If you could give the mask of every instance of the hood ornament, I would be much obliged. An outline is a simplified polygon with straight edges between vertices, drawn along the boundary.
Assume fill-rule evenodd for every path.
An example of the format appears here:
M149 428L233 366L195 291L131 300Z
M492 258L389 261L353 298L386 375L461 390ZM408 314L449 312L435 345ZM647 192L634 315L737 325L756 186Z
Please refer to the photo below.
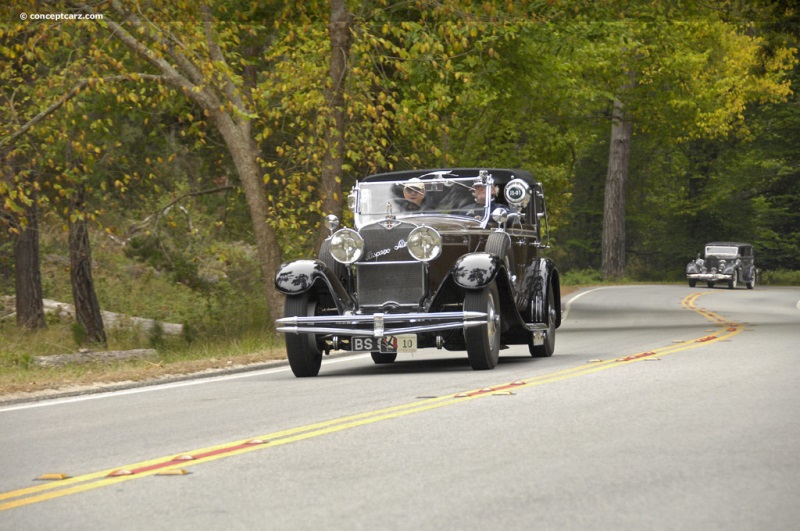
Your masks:
M391 229L396 226L400 224L400 222L396 220L396 216L393 214L392 205L392 201L386 201L386 218L378 223L386 229Z

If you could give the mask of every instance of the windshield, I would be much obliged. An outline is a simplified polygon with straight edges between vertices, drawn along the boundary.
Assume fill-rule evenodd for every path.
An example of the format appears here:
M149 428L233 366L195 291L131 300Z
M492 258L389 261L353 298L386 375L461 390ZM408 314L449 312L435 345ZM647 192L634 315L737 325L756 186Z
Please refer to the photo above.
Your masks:
M375 182L360 183L357 188L357 197L355 217L356 225L361 226L383 219L390 215L394 216L398 219L422 215L438 215L442 214L463 216L480 219L489 219L490 196L486 198L479 204L473 191L473 186L476 182L476 177L464 178L453 178L442 176L436 176L433 178L413 179L401 181Z
M736 256L738 253L738 248L734 246L707 246L705 251L706 256L713 255L727 255Z

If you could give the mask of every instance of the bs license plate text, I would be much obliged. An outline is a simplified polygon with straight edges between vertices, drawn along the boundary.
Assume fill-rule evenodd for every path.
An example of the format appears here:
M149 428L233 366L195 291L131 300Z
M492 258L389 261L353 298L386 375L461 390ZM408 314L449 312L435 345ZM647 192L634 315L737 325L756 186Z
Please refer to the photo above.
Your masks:
M404 353L415 352L417 344L415 334L404 334L395 336L386 336L382 338L366 337L352 337L352 351L362 351L388 353Z

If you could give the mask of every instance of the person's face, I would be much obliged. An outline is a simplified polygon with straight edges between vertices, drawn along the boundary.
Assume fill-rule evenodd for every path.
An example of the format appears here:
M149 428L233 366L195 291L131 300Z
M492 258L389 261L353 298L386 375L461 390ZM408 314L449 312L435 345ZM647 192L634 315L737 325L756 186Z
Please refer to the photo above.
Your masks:
M406 187L403 192L405 199L414 203L419 206L424 198L424 194L418 190L410 187Z
M481 204L485 204L486 196L486 191L488 187L484 185L476 185L473 189L474 196L477 203Z

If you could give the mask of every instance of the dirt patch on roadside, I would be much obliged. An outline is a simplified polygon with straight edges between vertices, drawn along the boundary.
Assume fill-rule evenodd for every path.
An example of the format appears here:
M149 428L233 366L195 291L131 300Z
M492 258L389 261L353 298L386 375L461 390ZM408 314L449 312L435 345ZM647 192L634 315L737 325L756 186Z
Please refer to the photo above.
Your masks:
M267 351L229 357L222 359L215 358L167 363L142 360L135 363L111 363L93 362L82 367L80 371L66 371L62 368L31 371L27 374L28 381L0 381L0 404L100 392L182 380L217 374L223 374L248 371L276 365L286 362L285 349L277 349Z

